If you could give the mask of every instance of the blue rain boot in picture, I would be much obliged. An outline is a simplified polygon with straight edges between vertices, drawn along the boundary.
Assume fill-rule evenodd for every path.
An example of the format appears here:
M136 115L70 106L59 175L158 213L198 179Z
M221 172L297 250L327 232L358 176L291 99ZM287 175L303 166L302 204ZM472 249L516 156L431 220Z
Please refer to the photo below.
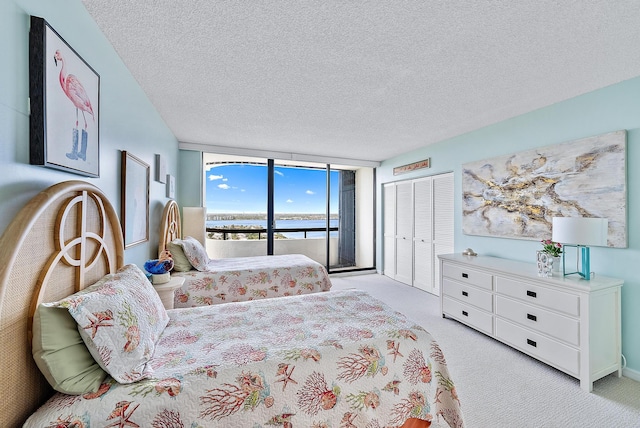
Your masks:
M77 153L78 155L77 149L78 151L78 129L74 127L73 132L73 142L72 151L68 153L66 153L66 157L70 159L75 160L78 158Z
M88 135L85 129L82 130L81 139L81 145L80 150L77 154L77 158L81 159L86 162L86 157L87 143Z

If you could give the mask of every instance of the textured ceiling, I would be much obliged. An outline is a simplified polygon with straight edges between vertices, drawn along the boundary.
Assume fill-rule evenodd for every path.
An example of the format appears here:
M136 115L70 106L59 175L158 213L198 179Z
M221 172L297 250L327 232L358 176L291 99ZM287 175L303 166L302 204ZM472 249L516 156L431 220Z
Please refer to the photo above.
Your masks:
M116 0L82 0L88 10L180 142L378 161L618 82L640 75L640 0L522 0L324 1Z

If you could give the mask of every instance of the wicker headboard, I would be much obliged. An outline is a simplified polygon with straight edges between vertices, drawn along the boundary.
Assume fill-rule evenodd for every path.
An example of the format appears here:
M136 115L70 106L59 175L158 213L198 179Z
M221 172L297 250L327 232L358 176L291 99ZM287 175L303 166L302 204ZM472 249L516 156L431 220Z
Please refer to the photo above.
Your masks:
M35 309L40 302L58 300L93 283L109 272L113 272L122 266L124 261L124 249L121 228L116 212L106 197L97 187L83 181L68 181L51 186L38 194L23 208L9 225L0 239L0 343L4 344L0 355L0 370L3 386L0 390L0 427L20 426L27 417L54 393L32 359L30 338L31 324Z
M182 234L180 212L178 205L174 200L169 200L165 206L163 212L160 224L160 232L158 254L159 254L166 249L167 244L175 239L182 239Z

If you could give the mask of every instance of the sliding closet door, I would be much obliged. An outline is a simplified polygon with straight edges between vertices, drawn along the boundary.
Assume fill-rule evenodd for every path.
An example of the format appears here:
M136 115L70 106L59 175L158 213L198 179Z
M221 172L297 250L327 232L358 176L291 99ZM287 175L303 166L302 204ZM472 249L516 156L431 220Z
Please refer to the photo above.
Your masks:
M414 193L413 197L414 201L414 232L413 243L414 249L413 256L414 274L413 285L423 290L432 292L433 286L433 261L432 238L432 179L430 177L422 179L418 179L413 182Z
M395 215L396 211L395 200L395 186L392 182L391 184L385 184L383 188L383 246L383 274L391 278L395 278L395 272L396 266L395 262L396 258L395 251Z
M396 264L396 272L395 279L400 282L411 285L413 281L413 187L411 182L405 181L396 184Z
M453 173L449 173L433 177L433 222L434 226L433 241L434 276L433 281L433 293L439 295L440 291L439 276L439 265L437 257L440 254L448 254L454 252L454 201L453 197L454 189Z
M438 254L452 253L454 249L453 206L453 173L447 173L418 179L385 184L383 190L384 274L396 280L439 296L439 271Z

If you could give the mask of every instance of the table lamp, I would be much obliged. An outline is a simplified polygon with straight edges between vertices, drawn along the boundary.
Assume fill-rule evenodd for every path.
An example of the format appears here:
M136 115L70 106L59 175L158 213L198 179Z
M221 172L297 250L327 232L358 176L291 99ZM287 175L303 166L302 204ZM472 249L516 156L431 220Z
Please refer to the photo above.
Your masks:
M608 224L608 220L604 218L564 217L553 217L552 222L552 240L563 244L564 248L563 253L563 275L578 274L586 280L591 280L590 263L590 252L589 246L607 246ZM576 247L576 272L566 272L565 260L567 251L566 247Z

